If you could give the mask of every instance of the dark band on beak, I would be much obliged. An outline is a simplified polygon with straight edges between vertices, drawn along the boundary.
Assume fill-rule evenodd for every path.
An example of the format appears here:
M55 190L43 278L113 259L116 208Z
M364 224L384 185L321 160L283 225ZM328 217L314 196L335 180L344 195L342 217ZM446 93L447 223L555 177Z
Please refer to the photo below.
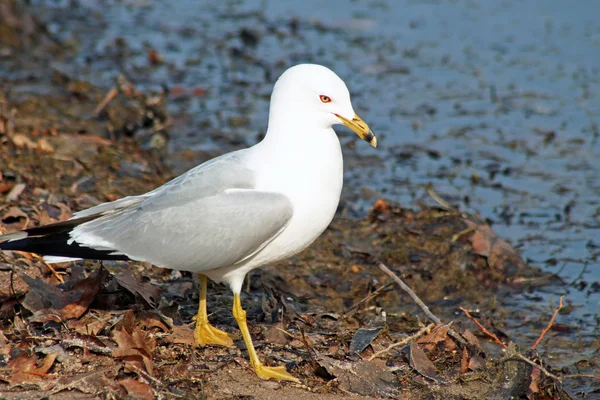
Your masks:
M342 123L356 133L360 138L364 140L372 146L376 148L378 143L376 137L372 131L369 127L359 116L355 114L354 119L350 120L339 115L335 114L341 121Z

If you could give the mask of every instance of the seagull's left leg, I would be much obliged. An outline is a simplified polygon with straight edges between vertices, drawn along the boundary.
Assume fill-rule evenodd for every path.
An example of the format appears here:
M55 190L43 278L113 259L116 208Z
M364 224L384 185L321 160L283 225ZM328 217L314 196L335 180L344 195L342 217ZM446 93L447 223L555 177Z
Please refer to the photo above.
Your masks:
M297 383L301 383L298 379L287 372L284 366L272 367L264 366L260 361L255 350L246 321L246 314L241 305L240 293L234 293L233 313L243 337L249 354L251 365L259 377L266 380L271 379L292 381Z
M229 334L210 325L208 318L206 301L207 293L207 279L206 275L201 274L199 275L200 281L200 296L198 312L196 318L196 324L194 332L194 338L197 345L207 345L209 344L220 345L228 347L233 347L233 341L229 335Z

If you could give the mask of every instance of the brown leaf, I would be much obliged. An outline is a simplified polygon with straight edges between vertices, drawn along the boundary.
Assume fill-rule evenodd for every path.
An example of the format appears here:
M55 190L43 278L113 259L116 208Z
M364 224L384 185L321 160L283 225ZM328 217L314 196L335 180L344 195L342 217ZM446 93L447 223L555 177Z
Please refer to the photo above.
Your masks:
M469 356L468 351L466 347L464 347L463 350L461 358L461 373L464 374L467 372L468 372L469 360Z
M53 378L53 375L48 374L48 372L54 363L57 356L54 352L53 354L48 354L43 360L42 364L38 367L37 363L39 360L35 354L29 355L23 354L13 359L2 370L10 372L7 377L0 377L4 381L8 382L11 386L31 384L37 384L47 390L48 388L48 384L53 384L50 382L43 383L48 377Z
M128 396L126 397L129 398L139 400L154 400L154 394L152 388L147 384L134 379L124 379L117 382L127 391Z
M119 358L125 359L126 363L130 363L138 368L143 367L151 376L153 371L152 353L156 346L156 341L148 339L140 328L136 326L133 328L131 333L123 329L121 330L113 330L113 339L119 347L113 351L113 356Z
M415 342L411 342L410 347L410 366L416 370L420 374L432 380L436 380L438 374L432 362L428 358L425 353Z
M153 311L142 311L139 316L139 324L147 330L152 330L150 329L156 328L163 332L169 332L169 327L165 323L159 314Z
M19 184L14 185L8 194L7 193L6 200L8 202L16 202L19 198L22 193L25 189L27 184L23 183L19 183Z
M119 284L121 286L137 296L138 295L144 299L149 306L154 307L161 295L161 288L152 285L148 282L144 282L141 278L134 276L132 272L128 269L116 275L115 278Z
M29 286L18 275L12 271L0 271L0 303L3 303L8 300L13 298L17 298L22 296L26 294L29 290ZM40 276L39 270L35 268L27 271L28 273L36 276Z
M26 228L29 222L29 218L27 214L23 212L20 208L16 207L10 207L2 216L0 221L5 229L5 232L10 232L22 230Z
M476 371L485 367L485 360L478 354L474 354L469 360L468 369L472 371Z
M73 284L69 283L57 286L50 285L38 278L33 279L25 275L21 276L29 286L30 290L23 301L23 306L35 314L30 318L34 322L44 322L50 319L55 321L58 318L65 320L73 318L78 318L85 313L101 287L103 278L109 273L103 269L98 269L87 277ZM68 286L61 290L60 286Z
M110 368L106 368L101 370L96 370L71 376L61 376L52 391L53 394L66 390L76 390L84 393L97 395L104 392L106 388L111 384L106 375Z
M471 344L477 347L477 348L480 352L484 352L478 339L469 329L465 329L463 333L464 338Z
M36 143L27 136L23 134L19 133L12 135L11 139L13 143L16 147L23 148L25 147L29 149L36 149L37 145Z
M448 331L449 327L446 325L438 325L428 334L418 339L417 342L421 348L428 351L432 351L438 347L440 343L445 343L451 346L455 346L454 343L448 335ZM452 344L448 343L451 342Z
M13 182L1 182L0 180L0 194L3 194L9 192L15 185L15 183Z
M194 333L192 329L186 326L173 326L171 333L164 339L168 342L176 344L183 344L187 345L196 346L194 338Z
M57 159L71 160L75 158L79 158L86 154L94 155L98 152L98 148L102 146L107 146L111 144L110 141L99 136L93 135L80 135L62 134L55 137L49 138L49 142L56 150L52 156Z
M516 250L505 240L501 238L486 224L474 222L468 219L464 219L465 223L470 227L475 229L469 239L473 247L473 251L477 254L487 258L489 266L497 270L504 271L508 276L513 275L519 270L525 267L525 263Z
M108 320L112 318L112 314L108 312L105 312L100 315L96 315L90 316L89 312L80 319L74 319L67 322L67 326L71 329L80 334L93 335L97 335L101 331L108 325Z
M2 332L0 330L0 355L5 355L9 354L11 349L12 349L12 346L10 342Z
M363 396L373 397L398 398L398 390L396 378L390 371L374 362L363 360L356 362L350 362L336 359L322 355L319 355L316 361L330 379L337 378L340 388L346 391L359 394Z
M531 380L529 388L530 392L534 394L540 392L539 384L541 380L541 373L539 368L533 368L531 372Z

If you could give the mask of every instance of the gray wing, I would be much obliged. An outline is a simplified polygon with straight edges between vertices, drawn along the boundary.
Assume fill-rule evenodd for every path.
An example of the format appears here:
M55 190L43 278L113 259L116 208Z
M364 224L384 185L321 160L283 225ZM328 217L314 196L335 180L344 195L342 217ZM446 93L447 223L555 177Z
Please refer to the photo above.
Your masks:
M244 151L239 151L216 158L193 169L145 195L128 197L114 202L102 204L75 214L73 218L96 218L75 227L70 234L71 239L78 244L98 250L108 250L115 254L123 254L132 259L147 261L159 266L192 271L203 271L231 265L241 261L257 252L279 234L287 225L293 214L293 207L288 198L282 194L255 190L255 173L244 166Z
M254 188L255 181L254 172L243 165L244 150L229 153L206 162L192 169L157 188L147 193L136 196L130 196L111 202L98 205L85 210L74 213L71 219L75 219L102 214L111 214L135 207L142 206L149 210L183 204L192 200L217 194L225 190L235 188L244 188L249 189Z
M104 216L76 227L70 236L78 243L97 249L112 250L126 255L132 259L146 261L159 266L182 270L200 272L233 265L255 254L279 234L287 225L293 214L292 204L287 197L279 193L265 192L248 189L234 189L224 191L216 195L198 199L181 204L177 199L171 199L175 206L163 207L139 207Z

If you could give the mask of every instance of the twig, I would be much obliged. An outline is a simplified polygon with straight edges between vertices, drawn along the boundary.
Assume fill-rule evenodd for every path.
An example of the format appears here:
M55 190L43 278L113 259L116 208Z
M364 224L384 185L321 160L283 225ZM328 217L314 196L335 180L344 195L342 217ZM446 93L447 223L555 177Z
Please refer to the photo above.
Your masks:
M446 210L451 211L457 211L457 209L448 203L437 194L431 186L432 185L426 185L426 190L431 197L443 208Z
M495 334L488 331L480 322L470 315L470 314L465 308L461 307L460 306L460 310L462 310L468 318L474 322L484 333L490 337L498 344L506 350L508 350L508 346L505 345Z
M544 330L541 333L539 337L536 341L531 348L533 351L537 347L546 334L551 328L558 313L563 306L563 300L564 296L561 296L560 298L558 307L555 310L548 324Z
M359 308L365 303L376 297L392 285L393 285L393 283L389 283L387 284L382 286L370 293L364 298L358 302L349 309L344 314L344 316L348 316L354 314L355 311Z
M460 239L463 236L470 233L475 231L477 229L477 225L473 225L473 226L467 228L453 235L451 239L451 242L454 243Z
M404 290L423 311L430 320L437 324L442 324L441 320L431 312L427 305L425 305L422 301L414 292L410 287L403 282L401 278L400 278L384 264L382 262L378 262L378 267L387 275L399 285L402 290Z
M369 362L376 358L390 351L394 348L400 346L404 346L412 340L414 340L419 337L423 335L432 329L436 324L432 323L421 329L416 333L410 336L405 338L399 342L392 344L386 348L373 354L369 359Z
M98 117L98 116L107 105L119 94L119 90L114 87L110 89L102 100L93 111L93 115L94 117Z
M504 359L504 361L506 361L512 359L517 359L525 362L529 364L538 369L547 376L559 382L562 382L562 379L556 375L555 375L551 373L541 365L538 364L528 358L520 353L515 353Z
M584 378L588 378L596 380L600 380L600 376L593 375L589 374L570 374L562 376L562 379L569 379Z
M442 325L442 321L438 317L433 314L427 306L414 292L410 287L403 282L401 278L400 278L384 264L378 260L377 264L381 271L382 271L398 284L402 290L404 290L423 311L427 317L437 325ZM468 345L467 341L457 332L452 329L448 329L448 334L463 345Z

